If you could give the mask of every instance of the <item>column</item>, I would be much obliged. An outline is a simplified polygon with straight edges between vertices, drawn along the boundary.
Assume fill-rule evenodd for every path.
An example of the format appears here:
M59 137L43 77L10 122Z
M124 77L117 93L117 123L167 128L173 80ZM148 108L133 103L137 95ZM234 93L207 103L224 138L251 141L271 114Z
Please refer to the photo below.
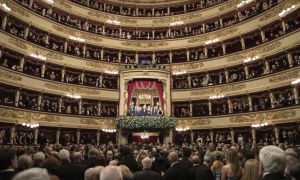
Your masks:
M245 41L243 37L241 37L241 41L242 49L244 50L246 48L245 45Z
M265 42L265 32L262 30L260 31L262 42Z
M232 102L230 98L227 99L228 107L228 112L231 113L232 113Z
M15 107L18 107L19 100L20 94L20 89L17 89L15 96Z
M100 130L97 130L96 139L96 144L99 145L100 143Z
M204 22L202 25L203 33L207 32L206 31L206 26Z
M64 43L64 53L67 53L68 44L67 39Z
M56 144L59 144L60 138L60 132L59 128L56 132Z
M138 52L136 52L135 57L135 63L138 64L140 63L138 63L139 59L138 56Z
M169 63L172 63L173 55L171 50L170 49L169 56Z
M76 134L76 143L79 144L80 144L80 129L77 129Z
M210 133L211 142L214 142L214 133L211 128Z
M82 99L79 99L78 104L79 109L78 107L79 111L79 112L77 113L82 114Z
M99 79L100 82L99 83L100 87L104 86L103 85L103 75L101 73Z
M29 27L27 25L24 30L24 39L27 39L29 30Z
M223 27L223 20L220 16L220 25L222 29Z
M235 143L235 133L233 129L231 129L230 132L232 140L232 143Z
M153 28L152 33L152 38L155 39L155 30Z
M152 64L156 64L155 57L156 59L155 52L153 52L152 57Z
M152 8L152 16L156 15L155 14L155 10L156 9Z
M168 5L167 10L167 14L170 15L170 7Z
M61 81L64 82L64 81L65 77L64 79L65 75L65 67L63 67L61 71Z
M293 61L292 57L291 52L288 52L287 57L290 69L291 68L293 67Z
M121 64L121 58L122 56L121 49L118 53L118 60Z
M10 144L14 144L15 132L15 125L12 125L10 129L10 142L9 140Z
M43 63L41 69L41 77L44 78L46 66L45 63Z
M189 73L188 76L188 84L190 89L192 86L191 81L191 77Z
M212 107L211 100L208 100L208 105L209 111L209 115L212 115Z
M190 52L187 48L186 54L187 58L187 61L190 61Z
M136 6L136 15L139 16L139 10Z
M279 129L280 128L276 127L275 126L274 131L275 136L276 144L279 144L280 141L278 140L280 139L279 136Z
M83 48L82 52L83 50L82 54L83 52L83 57L86 57L86 52L87 48L85 44L83 47Z
M191 101L189 103L190 115L192 118L193 114L193 105Z
M229 81L229 74L227 69L224 69L225 79L227 84Z
M121 38L122 34L122 28L120 26L119 31L119 38Z
M204 54L207 59L208 56L208 50L206 46L204 49Z
M5 14L2 20L1 28L4 30L6 29L7 19L7 14Z
M245 75L246 79L249 79L249 69L247 64L245 64L244 67Z
M38 110L41 110L42 98L42 94L39 94L38 99Z
M99 101L97 105L98 114L96 115L101 116L101 103Z
M249 111L253 111L252 98L249 94L248 97L248 101L249 107Z
M183 5L184 9L184 12L188 11L187 10L186 4Z
M35 128L34 133L34 144L37 145L38 143L38 128Z
M269 92L270 96L271 107L272 109L275 108L274 103L274 96L273 92Z
M252 128L251 131L252 136L253 144L256 144L256 132L254 128Z
M3 49L1 47L0 49L0 58L2 58L3 53Z
M222 44L223 55L226 55L226 45L227 44L223 43Z
M286 27L285 22L282 18L281 20L281 24L284 34L286 33Z
M80 80L81 80L80 84L83 84L85 76L85 73L83 71L81 74Z
M58 103L58 112L61 113L62 111L62 106L63 100L61 96Z
M294 86L293 89L294 96L295 100L295 104L299 104L299 99L298 90L296 86Z
M195 140L194 139L194 133L192 129L191 132L191 141L193 144Z
M104 52L103 47L100 52L100 58L103 62L104 56Z
M266 71L268 73L270 73L270 66L268 61L267 60L265 61Z
M105 30L106 30L105 26L103 24L102 29L102 34L105 35L106 34Z
M23 72L25 60L24 56L23 58L20 59L20 67L19 71Z

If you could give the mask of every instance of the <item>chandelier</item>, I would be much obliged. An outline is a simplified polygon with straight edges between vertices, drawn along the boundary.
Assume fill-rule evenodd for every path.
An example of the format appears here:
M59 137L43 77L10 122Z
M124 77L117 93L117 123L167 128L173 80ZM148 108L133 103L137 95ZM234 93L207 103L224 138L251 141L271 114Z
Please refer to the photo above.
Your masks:
M253 128L257 128L261 127L268 126L268 123L264 122L266 123L260 122L262 123L252 124L251 127Z
M151 95L149 94L141 94L138 96L140 100L150 100L151 99Z
M22 126L30 127L31 128L35 128L39 127L39 124L23 123L22 122Z
M141 139L148 139L149 137L149 135L144 131L145 132L141 135Z
M116 132L116 129L102 129L103 132L112 133Z
M176 128L175 130L180 132L187 131L191 128L187 127L185 128Z

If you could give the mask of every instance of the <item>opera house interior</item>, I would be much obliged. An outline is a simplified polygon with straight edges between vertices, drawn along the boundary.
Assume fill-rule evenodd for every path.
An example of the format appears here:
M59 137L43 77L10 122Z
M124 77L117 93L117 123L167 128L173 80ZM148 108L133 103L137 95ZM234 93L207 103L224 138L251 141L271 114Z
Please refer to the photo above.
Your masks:
M164 180L270 180L300 180L300 0L0 0L0 180L31 180L48 179L74 180L141 180Z

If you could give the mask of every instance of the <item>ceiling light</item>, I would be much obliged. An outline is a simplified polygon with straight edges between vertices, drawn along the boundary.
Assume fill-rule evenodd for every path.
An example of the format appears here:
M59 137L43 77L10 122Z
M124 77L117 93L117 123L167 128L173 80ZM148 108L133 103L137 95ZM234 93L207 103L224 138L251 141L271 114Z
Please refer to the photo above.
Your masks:
M31 52L30 56L37 59L44 61L45 61L48 59L44 56L40 55L32 53Z
M114 20L107 20L107 23L116 25L120 25L120 21Z
M175 26L184 24L184 22L182 21L176 21L171 23L170 22L170 26Z
M75 99L80 99L82 97L79 95L72 94L68 94L65 96Z
M181 75L186 74L186 71L175 71L171 74L176 75Z
M206 46L208 44L212 44L220 41L220 40L216 38L216 39L209 40L205 42Z
M78 37L73 36L69 36L69 39L81 42L85 42L85 39Z
M287 12L289 12L297 6L295 5L293 5L283 10L279 13L280 18L281 17L285 15L286 15Z
M223 95L213 95L215 96L210 96L209 99L218 99L226 97Z
M118 74L118 71L112 70L111 70L105 70L105 73L110 74L115 74L113 75Z
M249 57L245 59L244 58L244 63L247 63L258 59L260 57L258 56L251 56L253 57Z

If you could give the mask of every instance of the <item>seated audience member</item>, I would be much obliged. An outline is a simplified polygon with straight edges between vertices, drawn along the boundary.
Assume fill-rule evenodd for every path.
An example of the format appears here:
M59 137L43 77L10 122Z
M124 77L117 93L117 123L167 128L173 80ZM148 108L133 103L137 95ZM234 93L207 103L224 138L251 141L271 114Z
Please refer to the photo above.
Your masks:
M284 173L286 165L286 156L284 151L278 147L271 145L270 146L266 146L261 149L259 153L260 167L260 171L262 178L262 180L288 180L288 178L284 176Z
M227 163L222 169L222 171L221 180L226 180L230 179L231 180L240 179L241 175L242 177L242 172L241 167L239 162L239 158L238 153L236 150L230 149L226 152L226 154L225 158Z
M15 171L17 168L17 159L16 152L12 149L10 148L0 149L0 179L3 180L10 180L14 177L15 173Z
M139 171L134 173L134 180L162 180L162 176L159 174L151 170L152 164L152 160L148 157L147 157L142 160L142 162L143 170Z
M33 168L26 170L19 173L11 180L50 180L50 178L49 177L46 169L36 168Z
M171 164L169 169L165 172L164 177L167 180L188 180L188 176L189 170L188 168L182 166L178 161L178 154L174 151L170 153L168 157L170 164Z
M246 161L244 166L243 175L241 179L242 180L258 180L260 178L259 175L259 162L257 160L253 159L250 159Z
M20 172L30 168L34 165L33 164L31 156L27 155L24 154L24 155L19 156L17 161L18 165L18 167L17 171Z
M122 173L119 167L113 166L108 166L104 168L103 168L100 175L100 180L123 180Z

